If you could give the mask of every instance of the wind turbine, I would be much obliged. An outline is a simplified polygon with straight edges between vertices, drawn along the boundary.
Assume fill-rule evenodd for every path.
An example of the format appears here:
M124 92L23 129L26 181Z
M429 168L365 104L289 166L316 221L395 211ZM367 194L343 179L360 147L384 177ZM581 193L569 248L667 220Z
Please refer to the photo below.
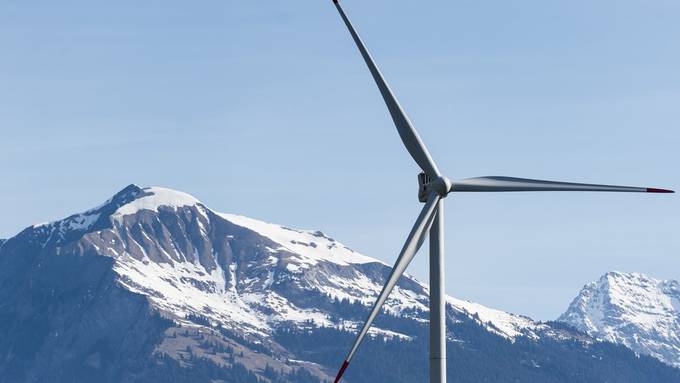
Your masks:
M337 0L332 0L347 27L380 91L403 143L411 156L424 173L419 173L419 201L425 203L412 228L388 278L371 310L369 315L357 336L335 379L335 383L339 382L351 360L390 293L422 244L429 229L430 249L430 359L429 363L430 383L446 383L446 341L444 263L444 211L443 200L449 193L468 192L566 191L640 192L645 193L673 193L672 190L649 188L550 181L498 176L478 177L452 181L441 174L423 142L386 82L350 21Z

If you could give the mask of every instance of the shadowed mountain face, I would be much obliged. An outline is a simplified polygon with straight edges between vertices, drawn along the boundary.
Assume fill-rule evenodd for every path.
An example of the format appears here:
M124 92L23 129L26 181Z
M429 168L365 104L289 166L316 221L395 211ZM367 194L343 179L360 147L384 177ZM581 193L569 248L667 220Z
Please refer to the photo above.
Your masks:
M0 243L0 376L16 382L146 381L185 382L315 382L330 379L388 274L391 267L353 251L322 232L293 229L244 217L214 212L190 195L162 188L142 188L130 185L96 208L50 223L35 225ZM679 371L648 358L638 358L624 347L596 342L593 338L562 325L536 322L531 319L448 297L450 381L497 381L509 377L518 382L617 381L680 381ZM428 288L410 276L404 276L394 292L347 376L350 382L410 382L426 380Z

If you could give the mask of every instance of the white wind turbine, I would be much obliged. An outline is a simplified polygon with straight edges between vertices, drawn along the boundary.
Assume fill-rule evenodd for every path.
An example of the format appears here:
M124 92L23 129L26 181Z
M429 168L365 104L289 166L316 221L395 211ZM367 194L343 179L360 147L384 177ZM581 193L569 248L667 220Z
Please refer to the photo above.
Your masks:
M335 383L338 383L388 296L420 247L428 230L430 241L430 365L430 383L446 383L446 348L444 266L444 215L443 200L449 193L464 192L507 192L530 191L593 191L616 192L669 193L674 191L663 189L562 182L495 176L478 177L452 181L442 175L406 114L401 107L363 43L337 0L333 1L348 29L381 93L399 134L407 150L423 172L419 176L419 201L425 204L408 236L393 268L369 315L357 336L335 379Z

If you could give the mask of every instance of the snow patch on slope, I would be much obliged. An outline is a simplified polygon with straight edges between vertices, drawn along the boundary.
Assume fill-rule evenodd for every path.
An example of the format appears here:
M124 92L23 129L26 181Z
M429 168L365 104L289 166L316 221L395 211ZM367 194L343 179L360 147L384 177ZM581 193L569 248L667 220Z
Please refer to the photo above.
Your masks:
M548 326L538 323L527 317L489 308L479 304L454 298L447 295L446 302L455 310L468 315L479 319L489 330L507 338L511 340L519 336L528 336L532 338L538 338L538 335L534 332Z
M237 324L250 331L261 334L270 327L260 319L257 313L241 300L235 289L228 288L225 273L221 268L214 269L209 274L201 264L188 262L162 263L151 262L147 260L138 260L130 256L116 257L114 270L120 277L119 282L130 291L146 295L155 306L182 318L189 314L197 314L206 316L220 322Z
M278 243L281 247L275 250L286 250L297 255L304 261L300 266L305 269L317 264L321 261L329 261L341 265L361 264L365 263L378 262L377 260L358 253L350 249L319 231L309 231L293 229L279 225L268 223L243 216L223 213L216 213L221 217L239 226L247 228Z

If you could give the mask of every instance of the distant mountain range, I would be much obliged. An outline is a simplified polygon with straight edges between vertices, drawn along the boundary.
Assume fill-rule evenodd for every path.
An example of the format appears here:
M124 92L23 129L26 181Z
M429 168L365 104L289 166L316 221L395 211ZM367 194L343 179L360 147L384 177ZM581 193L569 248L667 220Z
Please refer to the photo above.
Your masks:
M158 187L146 188L130 185L99 206L59 221L31 226L8 240L0 240L0 377L9 382L320 382L330 380L390 270L390 266L356 252L320 231L299 230L240 216L215 212L188 194ZM636 274L609 273L596 283L587 285L558 322L542 322L447 296L449 375L450 382L680 382L678 338L677 282L661 282ZM395 289L346 377L349 383L426 381L428 287L407 274Z

